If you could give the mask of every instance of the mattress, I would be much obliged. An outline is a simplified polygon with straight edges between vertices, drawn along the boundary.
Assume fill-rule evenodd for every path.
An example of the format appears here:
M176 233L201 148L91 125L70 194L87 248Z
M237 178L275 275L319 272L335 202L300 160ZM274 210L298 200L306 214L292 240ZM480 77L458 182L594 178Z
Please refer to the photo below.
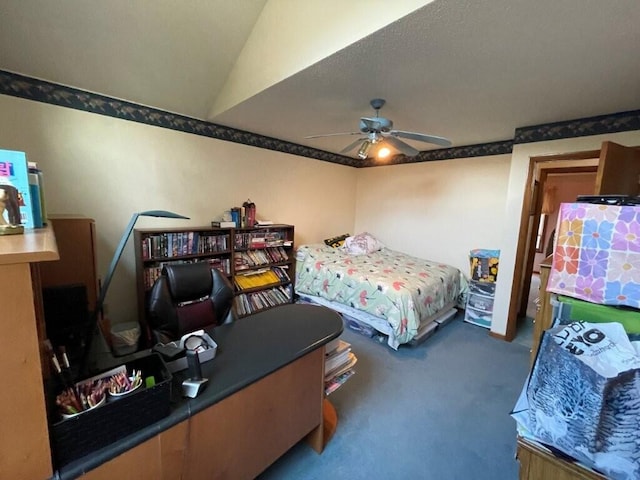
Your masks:
M389 337L389 345L394 348L415 338L421 325L427 324L430 317L451 309L451 305L457 304L467 287L466 279L459 269L443 263L422 259L386 248L364 255L351 255L340 248L334 248L321 244L299 246L296 257L296 293L303 297L313 297L316 303L325 304L328 300L330 308L355 316L365 314L366 322Z

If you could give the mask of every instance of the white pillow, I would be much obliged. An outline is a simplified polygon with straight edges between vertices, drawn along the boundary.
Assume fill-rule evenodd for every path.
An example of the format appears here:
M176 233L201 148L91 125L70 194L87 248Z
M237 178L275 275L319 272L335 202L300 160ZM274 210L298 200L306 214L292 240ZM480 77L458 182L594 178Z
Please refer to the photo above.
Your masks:
M364 232L357 235L346 238L345 242L342 248L348 253L354 255L360 255L374 252L384 248L384 245L380 242L372 235L367 232Z

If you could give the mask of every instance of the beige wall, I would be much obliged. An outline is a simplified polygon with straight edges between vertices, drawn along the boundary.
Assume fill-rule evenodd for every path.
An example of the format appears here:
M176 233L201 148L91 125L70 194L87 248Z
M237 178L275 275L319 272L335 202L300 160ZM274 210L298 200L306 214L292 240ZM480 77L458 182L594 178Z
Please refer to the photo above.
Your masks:
M105 274L122 232L134 212L153 209L165 209L191 217L189 221L148 218L140 218L137 227L192 226L207 225L229 207L238 206L249 197L256 203L258 217L295 225L297 244L322 240L337 231L352 231L355 220L355 190L357 170L353 168L165 129L11 97L0 95L0 148L25 151L29 160L38 162L45 175L46 198L49 213L79 213L95 219L98 238L98 271ZM114 323L136 319L135 268L132 242L130 240L107 295L109 316Z
M490 156L360 169L358 175L356 218L356 233L368 231L376 236L389 247L423 258L447 263L460 268L465 275L469 275L469 250L476 248L502 249L502 232L505 226L502 212L505 205L509 172L510 155Z
M498 248L501 253L492 332L506 334L506 323L524 189L530 156L598 149L605 139L628 145L640 145L640 131L516 145L513 154L359 169L207 138L26 100L0 95L0 148L26 151L29 160L38 162L45 174L48 213L79 213L96 219L98 238L98 270L104 275L122 232L133 212L151 209L168 209L191 217L190 221L141 218L137 227L191 226L206 225L223 211L249 198L257 204L258 217L296 225L296 244L315 242L345 232L370 231L391 248L455 265L468 275L468 252L474 248ZM111 320L117 322L132 320L135 315L135 296L133 248L129 242L107 297Z

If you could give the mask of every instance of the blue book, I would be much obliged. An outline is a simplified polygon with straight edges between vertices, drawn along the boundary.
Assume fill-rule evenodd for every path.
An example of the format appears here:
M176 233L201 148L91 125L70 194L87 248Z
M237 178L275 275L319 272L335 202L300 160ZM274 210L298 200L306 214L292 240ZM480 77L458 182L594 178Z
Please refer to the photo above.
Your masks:
M32 198L30 190L28 167L26 156L24 152L6 150L0 150L0 224L22 225L26 228L35 228L32 206Z
M35 228L39 228L43 227L43 222L41 209L40 194L40 189L38 179L38 175L30 169L29 172L29 184L32 202L33 210L33 219Z

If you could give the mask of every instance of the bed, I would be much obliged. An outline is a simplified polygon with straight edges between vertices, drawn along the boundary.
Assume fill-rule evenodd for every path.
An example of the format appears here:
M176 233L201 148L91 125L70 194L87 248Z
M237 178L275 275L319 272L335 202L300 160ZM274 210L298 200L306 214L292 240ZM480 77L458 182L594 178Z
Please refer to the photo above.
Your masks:
M345 245L336 248L325 244L309 244L298 247L296 255L296 276L295 291L302 300L327 306L367 324L386 335L388 345L396 350L400 344L410 343L438 325L438 319L450 318L457 305L463 305L461 299L467 289L467 281L459 269L442 263L417 258L385 247L381 245L354 251Z

